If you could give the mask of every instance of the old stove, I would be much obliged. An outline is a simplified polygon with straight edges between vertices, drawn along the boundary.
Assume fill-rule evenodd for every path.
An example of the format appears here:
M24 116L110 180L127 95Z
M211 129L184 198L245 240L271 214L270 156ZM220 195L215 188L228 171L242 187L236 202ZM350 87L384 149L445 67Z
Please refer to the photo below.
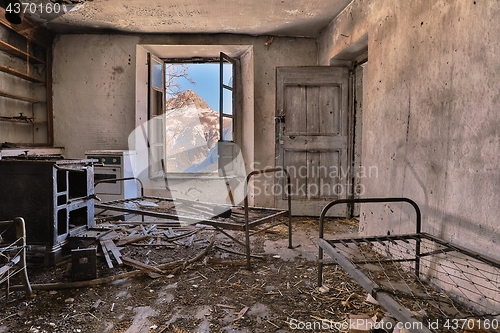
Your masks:
M19 216L25 219L27 244L33 249L39 249L43 254L45 265L54 265L61 259L63 246L67 243L70 236L78 233L85 229L94 227L94 174L93 163L97 160L87 159L66 159L54 157L34 156L23 156L0 159L0 220L8 220Z

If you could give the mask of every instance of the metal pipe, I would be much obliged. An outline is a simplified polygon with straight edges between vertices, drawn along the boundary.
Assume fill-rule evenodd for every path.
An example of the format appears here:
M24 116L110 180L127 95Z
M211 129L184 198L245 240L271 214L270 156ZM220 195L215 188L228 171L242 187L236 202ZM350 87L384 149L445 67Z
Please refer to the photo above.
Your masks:
M139 183L140 187L141 197L145 196L144 195L144 186L142 180L136 177L127 177L123 178L119 178L105 179L99 180L94 182L94 187L101 183L113 183L118 181L135 180Z

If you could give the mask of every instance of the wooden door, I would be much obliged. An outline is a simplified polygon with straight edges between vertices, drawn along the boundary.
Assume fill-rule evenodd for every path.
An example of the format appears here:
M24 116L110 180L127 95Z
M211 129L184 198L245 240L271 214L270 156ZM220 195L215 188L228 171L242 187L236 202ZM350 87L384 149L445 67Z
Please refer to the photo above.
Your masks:
M349 94L349 72L347 68L339 67L305 67L287 68L277 68L277 135L276 164L287 169L291 177L292 215L318 216L325 204L334 199L346 198L353 189L349 189L351 173L348 156ZM285 185L281 182L275 191L278 195L277 205L281 208L286 207L286 192L278 190ZM341 205L331 211L333 216L347 216L347 205Z

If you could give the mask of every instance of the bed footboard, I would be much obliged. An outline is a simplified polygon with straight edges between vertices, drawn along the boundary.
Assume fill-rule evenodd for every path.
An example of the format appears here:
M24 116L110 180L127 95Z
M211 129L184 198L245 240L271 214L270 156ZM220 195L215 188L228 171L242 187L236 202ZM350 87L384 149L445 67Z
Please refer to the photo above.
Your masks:
M367 198L332 202L325 207L320 218L318 285L323 286L323 250L340 266L386 310L410 332L497 332L500 327L500 318L496 317L500 311L500 262L446 241L421 231L420 211L414 202L405 198ZM416 232L412 234L390 235L327 239L323 238L324 217L329 208L338 203L349 203L352 202L409 202L416 210Z

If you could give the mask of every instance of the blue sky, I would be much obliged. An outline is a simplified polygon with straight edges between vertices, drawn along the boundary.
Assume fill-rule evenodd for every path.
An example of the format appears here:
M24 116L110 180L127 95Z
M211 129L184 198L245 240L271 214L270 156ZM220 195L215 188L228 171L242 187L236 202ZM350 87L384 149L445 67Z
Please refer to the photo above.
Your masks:
M183 90L191 89L197 93L200 97L204 99L213 110L219 111L219 63L205 63L201 64L188 64L188 75L196 84L192 84L185 79L179 79ZM226 85L231 76L230 65L225 65L224 72L224 80ZM230 105L229 95L224 101L224 109Z

